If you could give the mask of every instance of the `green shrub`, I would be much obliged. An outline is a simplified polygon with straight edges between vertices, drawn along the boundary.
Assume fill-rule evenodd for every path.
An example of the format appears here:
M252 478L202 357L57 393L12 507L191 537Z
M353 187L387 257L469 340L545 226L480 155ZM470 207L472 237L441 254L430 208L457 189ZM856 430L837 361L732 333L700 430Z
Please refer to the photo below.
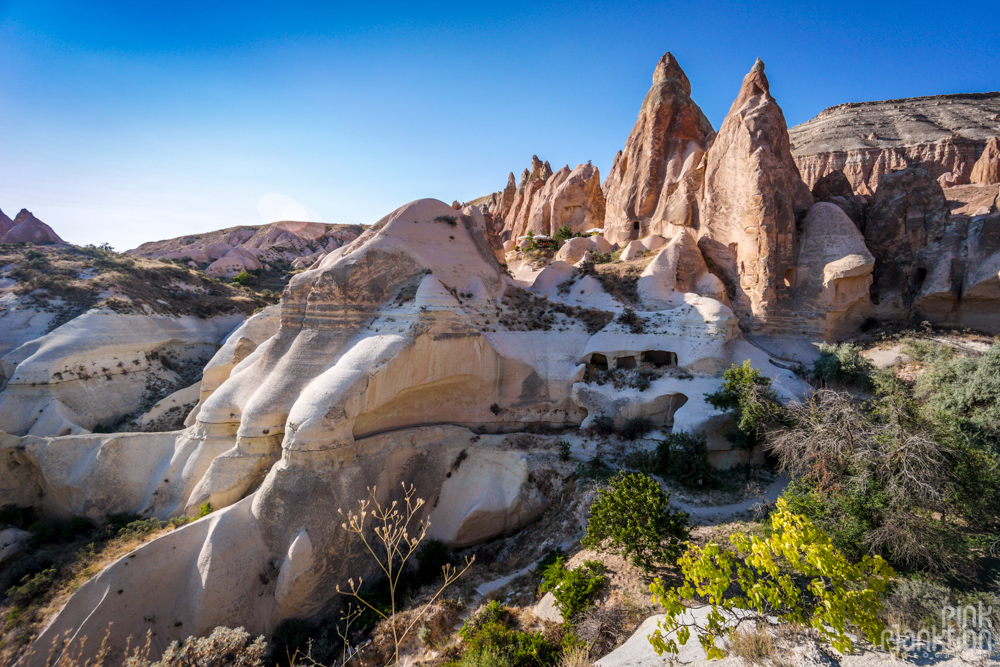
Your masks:
M835 382L843 384L854 384L866 387L870 385L870 376L874 368L873 364L860 354L860 348L850 343L843 343L835 345L824 344L820 344L820 356L814 363L813 373L818 378L826 382Z
M50 568L32 575L28 575L22 578L18 585L10 588L6 591L6 595L14 604L23 606L48 592L57 580L57 568Z
M687 486L702 486L714 480L714 472L708 462L707 440L704 434L694 434L684 431L670 433L667 438L659 443L656 450L657 456L658 473L671 478Z
M783 422L783 410L776 394L772 388L770 379L752 366L748 359L741 366L733 365L724 374L724 383L721 390L705 395L707 402L717 409L728 411L736 426L726 436L735 447L751 451L763 442L765 432L770 425Z
M590 424L589 428L591 432L598 436L605 437L612 435L616 432L614 421L610 416L603 414L599 414L594 417Z
M557 229L553 236L553 240L557 247L561 246L565 241L573 237L574 235L569 225L565 224Z
M670 509L670 495L662 490L657 482L647 475L621 472L610 480L608 488L600 490L592 506L583 545L590 548L602 548L611 553L619 554L649 572L658 564L671 563L678 557L689 534L687 513Z
M583 565L572 569L566 569L566 558L558 557L545 568L542 575L541 593L552 592L559 610L566 621L571 620L590 605L595 595L604 587L606 578L603 573L606 569L603 563L593 560L585 561Z
M559 454L559 460L563 462L568 462L571 458L571 448L570 443L566 440L560 440L558 444Z
M591 459L579 465L577 470L580 477L584 479L597 480L605 480L612 476L613 472L604 460L596 453Z
M459 662L444 663L453 667L475 665L494 665L506 667L541 667L553 664L559 654L559 647L550 641L540 632L526 632L519 629L514 615L497 601L491 601L485 608L465 622L459 632L465 651Z
M925 402L925 409L933 413L943 413L966 420L983 427L994 428L1000 424L1000 344L996 344L979 357L959 357L937 356L929 369L917 379L917 397Z
M636 417L628 420L624 423L619 433L622 438L628 440L635 440L641 438L654 429L654 425L651 419L647 417Z
M258 285L259 281L258 277L247 271L243 271L232 278L231 282L246 287L250 287Z

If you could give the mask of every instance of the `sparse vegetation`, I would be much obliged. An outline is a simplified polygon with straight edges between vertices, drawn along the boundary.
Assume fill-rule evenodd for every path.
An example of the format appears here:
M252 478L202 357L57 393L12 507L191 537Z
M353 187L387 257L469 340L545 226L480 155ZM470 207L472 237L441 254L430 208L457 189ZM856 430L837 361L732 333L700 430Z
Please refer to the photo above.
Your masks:
M771 426L784 420L783 407L772 387L770 379L754 368L747 359L741 366L734 365L725 371L723 387L718 391L705 396L707 402L717 409L729 411L735 426L727 434L727 438L736 447L750 452L763 443L765 432Z
M820 344L820 356L814 363L813 371L815 376L822 381L830 383L834 382L846 385L856 385L867 388L871 383L870 377L874 369L872 363L861 355L858 347L850 343L843 343L836 345L824 344Z

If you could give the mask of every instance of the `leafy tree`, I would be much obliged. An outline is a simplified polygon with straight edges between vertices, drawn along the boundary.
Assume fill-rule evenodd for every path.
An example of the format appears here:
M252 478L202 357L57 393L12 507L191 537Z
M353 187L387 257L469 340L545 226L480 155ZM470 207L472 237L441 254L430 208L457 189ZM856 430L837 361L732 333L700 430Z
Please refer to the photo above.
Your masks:
M838 650L847 653L853 645L846 627L848 623L858 626L868 641L879 642L884 628L881 618L881 597L894 572L880 557L867 556L859 563L853 563L834 547L827 536L804 516L793 514L780 498L772 518L772 534L765 539L738 532L730 537L733 551L713 542L704 547L691 546L678 561L685 582L680 586L669 591L660 580L651 585L653 601L666 609L666 617L648 639L658 654L677 653L678 644L685 645L694 629L708 659L725 657L715 643L745 623L768 624L769 615L785 622L811 626ZM697 597L705 600L711 608L704 626L684 621L685 607L681 601Z
M775 392L771 387L770 379L752 366L748 359L740 366L733 364L724 374L724 381L722 389L714 393L704 395L707 401L715 408L729 412L736 426L726 436L736 447L751 451L763 442L765 433L769 426L783 421L784 415L782 406Z
M597 498L591 507L586 534L582 542L585 547L602 548L609 552L622 555L638 567L650 572L656 565L671 562L681 554L684 542L689 538L688 515L684 511L670 509L670 495L663 491L655 480L645 474L620 472L609 481L608 488L600 490Z

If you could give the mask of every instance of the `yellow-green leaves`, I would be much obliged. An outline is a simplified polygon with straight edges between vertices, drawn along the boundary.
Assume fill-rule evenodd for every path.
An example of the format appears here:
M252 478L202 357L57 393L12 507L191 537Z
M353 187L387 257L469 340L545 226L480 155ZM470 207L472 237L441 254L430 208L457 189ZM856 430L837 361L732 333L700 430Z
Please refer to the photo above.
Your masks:
M805 517L791 513L782 498L772 516L772 533L767 539L739 533L730 536L731 550L712 542L704 547L692 546L677 560L685 581L681 586L668 591L660 580L650 586L654 601L666 609L666 617L649 639L658 654L678 652L678 645L686 645L694 628L708 659L722 658L724 654L715 643L744 621L769 622L767 617L812 626L838 650L844 652L853 646L847 631L848 625L856 626L869 641L878 642L883 628L879 615L881 605L880 596L894 571L880 556L865 556L860 563L852 563L832 545L828 537ZM686 609L682 601L692 599L704 601L710 608L703 622L689 621L684 616Z

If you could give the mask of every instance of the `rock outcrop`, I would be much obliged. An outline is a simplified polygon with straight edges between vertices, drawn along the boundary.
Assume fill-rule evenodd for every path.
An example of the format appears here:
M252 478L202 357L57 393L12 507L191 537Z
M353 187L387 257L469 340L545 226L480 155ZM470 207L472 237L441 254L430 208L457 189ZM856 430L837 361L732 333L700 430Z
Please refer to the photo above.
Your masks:
M0 209L0 239L2 239L4 235L14 227L13 221Z
M917 262L918 254L926 247L941 240L948 224L949 210L943 191L931 173L925 168L915 166L884 176L876 192L862 230L868 248L876 259L871 299L882 316L901 316L907 313L927 274L926 267L920 267Z
M203 234L190 235L166 240L145 243L125 254L167 261L182 260L197 268L205 269L210 275L231 278L242 271L262 268L266 265L288 269L299 260L311 264L325 254L357 238L364 229L359 225L331 225L313 222L282 221L260 226L241 226Z
M848 335L871 313L869 293L875 261L856 225L838 205L822 201L813 205L803 221L798 260L791 286L795 295L795 311L804 320L823 320L823 337L831 338Z
M979 158L973 166L970 176L970 184L987 185L1000 184L1000 137L993 137L987 144Z
M748 327L759 328L787 302L789 278L795 271L797 241L796 222L813 203L812 196L800 177L790 152L788 134L782 111L770 93L763 63L759 59L745 77L739 94L722 124L707 155L699 246L709 266L725 284L735 312Z
M973 94L945 95L845 104L826 109L814 118L789 130L796 162L804 179L810 186L831 171L842 170L857 193L872 195L884 176L913 162L920 163L935 180L942 179L942 186L969 184L973 167L991 138L1000 136L1000 92Z
M603 187L607 206L604 228L607 240L621 245L654 233L672 237L672 226L697 226L699 221L697 199L702 187L704 174L704 157L713 136L713 127L692 99L690 82L671 53L665 53L654 70L652 85L644 100L637 120L622 151L617 154Z
M65 243L49 226L37 218L27 209L22 209L11 223L11 228L0 239L0 243L8 243L13 244L30 243L38 245L55 244Z
M600 172L592 164L581 164L571 171L568 165L553 174L549 166L533 156L531 168L523 172L520 185L512 193L513 178L512 174L505 190L492 196L484 208L489 212L492 223L499 229L501 241L515 241L530 231L535 235L551 236L563 225L567 225L574 234L604 226L605 201L600 182Z

